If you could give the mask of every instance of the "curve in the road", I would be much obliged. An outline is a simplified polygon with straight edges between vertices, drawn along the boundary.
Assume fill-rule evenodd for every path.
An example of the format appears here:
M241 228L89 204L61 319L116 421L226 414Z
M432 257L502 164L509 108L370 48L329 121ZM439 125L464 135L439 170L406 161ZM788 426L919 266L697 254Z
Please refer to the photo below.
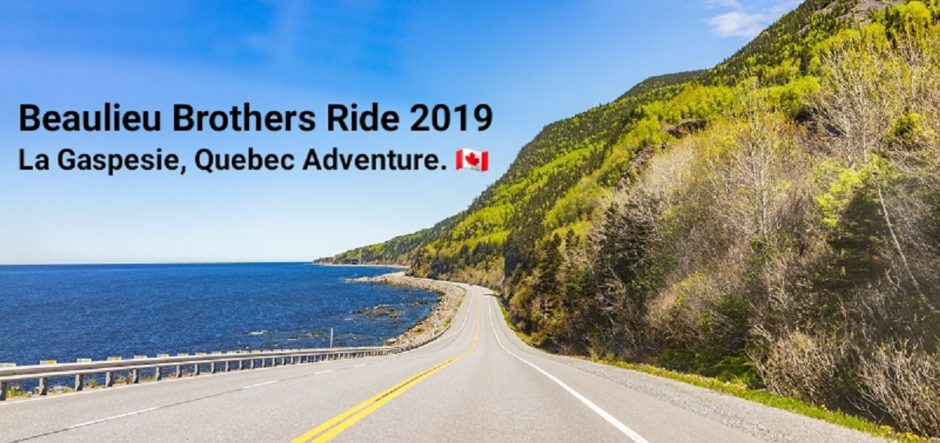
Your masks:
M352 407L292 440L292 443L323 443L331 440L356 423L432 375L458 361L472 352L478 346L480 331L480 321L479 304L477 304L476 317L476 329L474 337L469 348L461 353L420 372L405 380Z
M855 431L670 380L574 358L550 354L525 344L502 319L497 299L485 288L458 284L468 292L447 333L427 345L401 354L214 374L26 400L0 403L0 442L25 441L74 443L112 441L289 441L299 435L301 441L407 441L413 443L449 441L578 442L704 442L812 442L823 441L876 442L880 440Z

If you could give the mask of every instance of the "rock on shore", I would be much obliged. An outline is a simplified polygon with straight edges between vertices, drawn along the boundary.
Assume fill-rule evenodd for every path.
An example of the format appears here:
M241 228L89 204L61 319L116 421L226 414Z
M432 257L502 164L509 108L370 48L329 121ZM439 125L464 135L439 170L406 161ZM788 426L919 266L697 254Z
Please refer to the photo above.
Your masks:
M402 271L373 277L364 277L348 280L354 283L379 283L414 288L431 292L438 294L438 301L429 314L398 337L387 340L386 345L403 345L429 337L443 330L449 325L461 302L465 293L463 288L447 282L407 276Z

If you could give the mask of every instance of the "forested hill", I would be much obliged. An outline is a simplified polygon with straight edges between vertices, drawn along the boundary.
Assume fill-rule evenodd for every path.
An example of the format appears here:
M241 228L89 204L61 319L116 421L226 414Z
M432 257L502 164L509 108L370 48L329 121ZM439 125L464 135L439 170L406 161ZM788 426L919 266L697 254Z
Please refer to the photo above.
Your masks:
M678 85L704 75L703 71L653 77L639 84L614 102L594 108L571 118L550 124L522 149L504 176L479 196L467 210L439 223L432 228L394 238L386 242L351 250L332 258L338 261L354 258L366 262L409 264L415 274L460 279L498 286L503 279L504 267L503 251L509 235L525 226L537 228L544 223L529 224L529 220L541 220L556 206L555 213L565 219L553 221L552 229L567 227L588 219L602 188L610 188L624 173L629 154L625 151L615 153L613 149L642 112L640 108L643 104L676 94ZM574 187L580 183L583 190L592 191L592 195L572 196L561 206L559 200L567 194L575 194ZM543 235L543 229L526 229L533 238Z
M520 153L507 172L462 212L426 230L347 252L332 258L408 264L412 274L481 283L499 289L513 323L537 344L557 351L649 363L734 381L875 419L904 430L940 437L940 272L940 115L940 1L808 0L774 24L738 52L711 69L650 78L613 101L547 126Z
M695 102L693 88L708 84L729 84L753 74L753 70L783 66L785 62L804 64L810 50L784 60L777 54L802 48L803 35L814 34L807 38L820 39L832 34L841 18L852 12L854 2L817 0L805 3L776 23L737 53L713 69L656 76L643 81L612 102L548 125L523 148L504 176L480 195L467 210L424 230L394 238L385 242L351 250L323 261L355 259L367 262L411 265L414 274L459 279L497 286L520 265L531 266L534 241L550 233L571 229L577 234L584 234L598 207L603 205L608 193L631 168L629 161L639 148L661 144L670 137L668 125L682 122L658 122L648 118L645 106L665 104L681 92L686 92L685 102ZM715 110L686 108L687 119L699 118ZM705 97L701 105L708 107L723 97ZM764 77L778 75L772 71Z

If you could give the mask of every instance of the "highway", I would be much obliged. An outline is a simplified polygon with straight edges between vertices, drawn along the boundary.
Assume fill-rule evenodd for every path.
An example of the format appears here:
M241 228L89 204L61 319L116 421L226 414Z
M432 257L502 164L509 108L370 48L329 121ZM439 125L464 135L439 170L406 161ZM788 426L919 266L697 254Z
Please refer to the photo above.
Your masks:
M484 287L464 286L469 290L447 333L430 344L402 354L231 372L0 403L0 441L54 442L151 441L206 441L285 442L289 441L474 442L506 441L515 442L744 442L767 441L805 442L828 441L848 442L881 441L867 435L733 397L649 375L542 352L525 344L506 326L496 300Z

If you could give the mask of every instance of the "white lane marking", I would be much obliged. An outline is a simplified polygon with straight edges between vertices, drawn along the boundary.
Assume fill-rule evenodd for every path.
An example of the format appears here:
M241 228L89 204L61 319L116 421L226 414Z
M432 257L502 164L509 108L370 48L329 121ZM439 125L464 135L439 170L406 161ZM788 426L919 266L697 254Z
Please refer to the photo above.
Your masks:
M120 419L153 411L162 408L162 406L158 406L139 410L112 416L89 421L66 427L64 430L70 430L109 421ZM284 380L271 380L269 381L244 386L239 390L247 390L274 384ZM313 374L318 375L329 373L334 371L334 369L329 369L316 372ZM366 363L360 363L351 367L361 367L366 365Z
M427 345L428 346L438 343L440 343L449 338L459 335L465 328L472 313L472 308L474 301L472 298L468 298L467 304L467 312L461 325L456 331L452 329L433 342ZM427 356L436 355L441 353L447 351L447 347L446 346L423 355ZM394 354L386 358L392 359L396 359L405 354ZM468 289L467 294L468 297L470 293Z
M507 349L500 339L495 327L495 323L493 319L492 303L489 311L492 329L499 345L505 352L529 366L548 378L557 384L610 424L636 443L649 443L647 440L597 405L551 374L534 364Z
M454 336L458 335L465 327L472 312L472 306L474 302L473 298L469 298L467 305L467 313L464 317L464 320L461 325L457 330L450 333L446 334L439 339L441 340ZM468 288L464 294L469 296L470 292Z
M64 429L69 430L89 426L100 423L119 419L140 414L153 411L160 408L158 407L152 407L150 408L144 409L126 413L103 418L89 421L70 426Z
M281 381L283 380L270 380L272 381L268 381L254 384L245 386L240 389L245 390L246 390L260 387L273 384Z

